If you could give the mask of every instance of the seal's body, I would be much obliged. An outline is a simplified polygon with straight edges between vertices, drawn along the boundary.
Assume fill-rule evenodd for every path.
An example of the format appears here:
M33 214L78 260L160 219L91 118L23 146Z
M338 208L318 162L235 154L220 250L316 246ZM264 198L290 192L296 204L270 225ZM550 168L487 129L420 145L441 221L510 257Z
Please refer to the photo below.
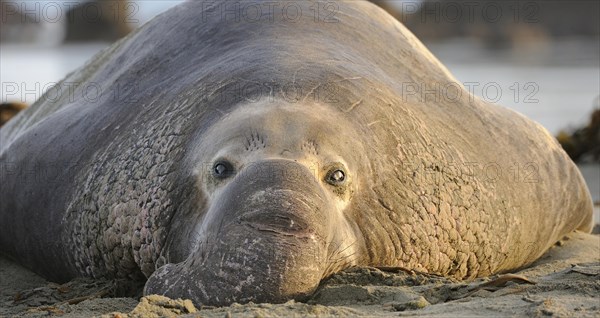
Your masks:
M510 110L484 102L468 94L448 72L401 24L372 4L357 1L339 2L333 9L317 2L294 1L298 15L292 20L290 3L246 2L208 5L203 2L186 2L165 13L101 53L81 69L68 76L58 87L77 87L60 95L46 95L0 130L2 172L0 249L47 278L60 281L80 275L148 280L144 292L193 299L196 303L214 305L251 301L283 301L310 295L325 276L352 266L397 266L464 279L511 270L530 264L567 232L591 229L591 197L579 172L557 143L541 126ZM258 21L243 13L264 8ZM241 11L241 16L223 14L223 8Z

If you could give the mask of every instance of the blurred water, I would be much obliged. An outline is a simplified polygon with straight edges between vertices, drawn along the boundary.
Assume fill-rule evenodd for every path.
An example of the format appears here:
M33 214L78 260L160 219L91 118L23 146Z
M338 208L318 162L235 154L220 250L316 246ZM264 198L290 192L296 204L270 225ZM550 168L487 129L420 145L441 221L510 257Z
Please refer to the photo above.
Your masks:
M585 179L589 189L595 202L600 202L600 165L596 164L582 164L578 166L580 170Z
M87 43L83 44L41 47L33 45L21 44L0 45L0 62L1 102L11 102L18 101L31 104L53 85L57 83L70 72L81 66L95 54L109 45L106 43Z
M459 81L466 84L476 95L488 101L514 109L541 124L554 134L565 128L583 125L589 121L589 117L594 107L599 107L598 100L600 93L600 47L598 42L587 39L569 39L550 43L529 43L529 45L512 50L489 51L480 47L474 42L455 41L447 43L427 44L428 48L439 58Z

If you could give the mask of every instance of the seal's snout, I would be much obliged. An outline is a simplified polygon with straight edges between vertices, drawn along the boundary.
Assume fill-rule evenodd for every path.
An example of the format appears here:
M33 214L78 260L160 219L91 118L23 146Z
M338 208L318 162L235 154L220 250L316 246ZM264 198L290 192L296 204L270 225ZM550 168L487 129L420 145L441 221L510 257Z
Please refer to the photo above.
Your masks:
M286 235L295 235L299 237L307 237L312 236L324 230L319 228L323 225L322 219L329 208L327 199L321 187L312 174L307 168L297 163L284 160L272 160L259 164L253 165L240 173L228 188L226 193L219 199L224 200L221 205L224 218L237 221L241 224L259 231L266 231ZM240 200L230 200L234 197Z
M145 288L145 293L157 293L176 298L188 298L200 305L223 305L235 302L280 302L292 299L301 299L314 292L327 269L327 243L330 231L329 213L333 206L329 203L322 187L308 168L292 161L282 160L269 160L248 167L229 180L214 199L202 224L202 237L197 249L182 262L177 264L168 264L158 269L149 279Z
M286 189L275 189L271 188L266 190L261 190L254 194L248 201L246 207L242 213L237 219L241 223L260 231L268 231L279 234L301 236L309 236L315 233L312 222L321 210L319 204L310 197L302 193Z

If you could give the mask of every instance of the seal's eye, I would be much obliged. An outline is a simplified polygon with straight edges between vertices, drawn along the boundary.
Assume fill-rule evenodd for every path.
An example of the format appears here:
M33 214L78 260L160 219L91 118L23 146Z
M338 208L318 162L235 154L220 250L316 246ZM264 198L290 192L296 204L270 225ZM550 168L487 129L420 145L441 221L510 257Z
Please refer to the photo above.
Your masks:
M213 169L213 173L215 177L220 178L226 178L232 175L234 171L233 167L230 162L224 161L219 161L214 164Z
M339 185L345 182L346 178L346 175L344 171L340 169L333 169L327 174L326 181L329 183L333 185Z

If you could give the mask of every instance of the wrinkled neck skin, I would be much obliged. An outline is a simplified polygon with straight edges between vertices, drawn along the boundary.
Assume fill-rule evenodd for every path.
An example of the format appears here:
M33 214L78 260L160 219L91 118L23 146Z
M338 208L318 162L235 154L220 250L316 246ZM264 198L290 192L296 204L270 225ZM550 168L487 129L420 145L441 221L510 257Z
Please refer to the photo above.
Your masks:
M194 177L196 190L205 199L196 222L173 218L163 255L167 263L152 274L145 286L145 294L157 293L180 298L191 298L196 304L211 305L225 305L234 302L281 302L291 299L302 299L314 292L321 280L333 273L355 265L365 252L364 243L355 223L348 216L353 206L354 195L361 185L359 173L367 170L359 164L360 138L341 114L328 106L315 104L292 104L281 101L240 105L196 138L187 153L185 166Z

